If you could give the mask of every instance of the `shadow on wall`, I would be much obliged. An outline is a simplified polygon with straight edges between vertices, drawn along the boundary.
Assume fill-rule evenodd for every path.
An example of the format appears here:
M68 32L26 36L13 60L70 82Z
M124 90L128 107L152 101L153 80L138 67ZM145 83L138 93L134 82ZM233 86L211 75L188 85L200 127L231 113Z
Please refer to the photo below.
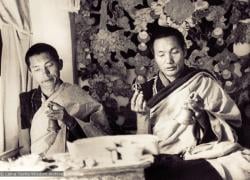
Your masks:
M2 42L1 29L0 32L0 77L1 75L1 64L2 50Z

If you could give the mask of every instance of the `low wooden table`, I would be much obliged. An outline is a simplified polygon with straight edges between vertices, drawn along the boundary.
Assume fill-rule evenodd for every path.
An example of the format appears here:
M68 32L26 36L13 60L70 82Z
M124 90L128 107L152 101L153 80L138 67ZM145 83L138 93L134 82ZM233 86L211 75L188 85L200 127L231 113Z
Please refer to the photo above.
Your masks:
M91 180L144 180L144 170L145 168L150 166L151 162L142 162L144 163L139 163L131 165L121 165L110 167L101 168L85 169L65 171L64 173L64 177L59 179L72 179Z

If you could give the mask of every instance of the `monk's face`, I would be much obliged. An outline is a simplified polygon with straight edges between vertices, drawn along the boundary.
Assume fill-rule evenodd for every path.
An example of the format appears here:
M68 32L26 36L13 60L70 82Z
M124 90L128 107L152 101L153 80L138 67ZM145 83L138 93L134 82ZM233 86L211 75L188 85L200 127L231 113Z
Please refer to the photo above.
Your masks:
M30 57L30 69L32 76L42 89L49 89L53 91L54 87L55 89L56 84L60 78L60 71L62 67L61 60L55 60L47 53L39 53L41 54L37 54Z
M161 72L171 81L175 80L181 73L183 71L184 67L184 60L185 52L178 42L175 36L169 36L167 37L163 37L155 40L153 46L154 54L154 58Z

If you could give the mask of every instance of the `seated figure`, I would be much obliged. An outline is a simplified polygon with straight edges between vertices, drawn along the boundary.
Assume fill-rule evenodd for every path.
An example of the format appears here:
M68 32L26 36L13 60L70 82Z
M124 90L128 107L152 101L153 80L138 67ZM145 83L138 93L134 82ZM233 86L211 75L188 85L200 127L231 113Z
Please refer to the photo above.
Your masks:
M131 101L131 109L137 113L137 133L151 133L157 136L159 140L160 155L155 156L154 163L151 167L146 170L146 179L250 179L250 151L240 146L237 142L237 136L234 129L241 126L241 115L239 110L235 103L217 82L215 77L210 73L204 70L197 70L186 66L184 62L186 53L186 47L183 35L176 29L169 27L158 27L153 33L151 39L151 43L154 59L159 69L159 73L154 77L143 84L135 84L135 91Z
M48 155L67 151L66 140L71 142L77 139L89 137L105 135L111 133L110 127L105 114L103 110L103 106L95 100L86 92L76 85L72 85L64 82L60 79L60 71L63 67L63 63L54 47L44 43L39 43L34 45L27 51L25 59L26 63L31 74L35 81L38 83L39 87L28 92L20 93L20 138L19 143L22 147L21 154L32 153Z

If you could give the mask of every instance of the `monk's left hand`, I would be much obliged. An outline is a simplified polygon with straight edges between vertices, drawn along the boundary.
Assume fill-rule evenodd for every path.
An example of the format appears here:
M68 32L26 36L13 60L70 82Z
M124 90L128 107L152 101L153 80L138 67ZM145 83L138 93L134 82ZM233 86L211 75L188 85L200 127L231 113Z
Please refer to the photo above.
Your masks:
M65 123L68 120L72 118L73 117L69 115L65 108L57 103L56 103L52 101L51 100L48 104L49 110L46 111L47 115L48 118L52 120L57 120L61 121Z
M206 113L204 109L204 102L202 98L196 92L192 92L186 100L180 110L176 117L173 118L176 119L178 123L185 125L190 125L196 123L197 120L205 119Z
M204 101L201 97L200 95L195 92L192 92L189 97L188 101L187 101L185 106L192 111L194 116L193 115L193 120L195 120L203 118L205 115L206 114L204 108Z

